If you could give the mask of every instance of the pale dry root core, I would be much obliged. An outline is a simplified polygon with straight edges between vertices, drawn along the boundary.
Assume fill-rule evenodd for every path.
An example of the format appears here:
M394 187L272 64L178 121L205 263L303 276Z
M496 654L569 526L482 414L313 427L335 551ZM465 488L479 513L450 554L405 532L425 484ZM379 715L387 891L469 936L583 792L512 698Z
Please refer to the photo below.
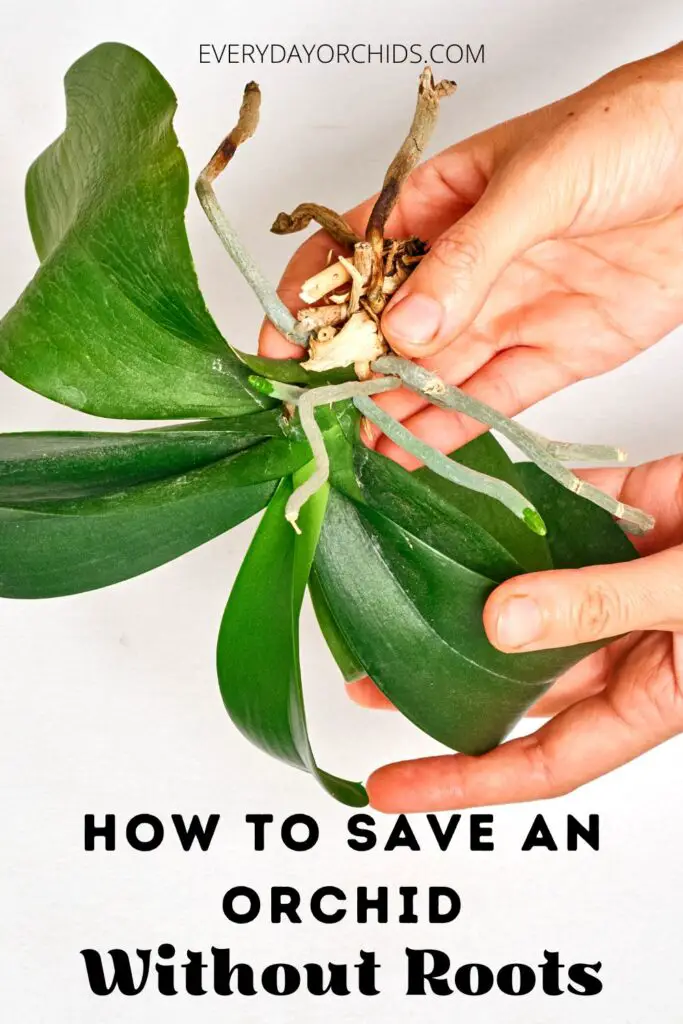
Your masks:
M306 303L319 302L316 306L307 305L297 313L298 321L312 328L309 343L309 357L303 364L306 369L320 372L353 365L360 380L370 377L370 364L390 349L380 329L380 315L387 300L407 278L426 251L426 246L417 238L406 240L391 240L383 243L379 270L381 303L371 301L369 292L376 277L375 257L371 244L366 241L356 242L349 257L339 256L338 260L304 282L300 294L301 301Z
M362 415L435 472L464 487L485 493L502 503L536 533L545 534L543 519L527 498L503 481L466 469L421 441L371 400L370 395L404 385L432 404L470 417L502 434L558 483L614 515L624 530L638 535L652 528L655 520L645 512L626 505L581 480L563 464L567 461L624 461L627 455L616 447L550 441L444 381L435 374L393 353L382 333L379 319L390 296L404 283L428 250L419 238L393 239L385 237L387 223L405 181L421 158L435 125L440 101L455 92L455 82L435 82L430 67L425 67L419 80L417 104L409 132L390 165L368 221L365 238L360 238L341 215L330 208L306 201L289 214L279 213L271 229L280 235L295 232L316 221L346 253L338 255L301 285L300 298L303 306L294 318L253 262L219 206L212 185L242 143L252 136L258 123L260 93L255 83L248 84L237 124L197 180L197 195L218 236L257 296L269 320L286 338L309 350L303 365L307 370L322 372L353 366L358 381L314 389L298 388L255 377L251 384L299 409L301 424L310 443L315 465L311 476L291 495L286 516L297 530L298 512L306 500L328 479L329 463L323 437L315 421L314 407L351 398Z

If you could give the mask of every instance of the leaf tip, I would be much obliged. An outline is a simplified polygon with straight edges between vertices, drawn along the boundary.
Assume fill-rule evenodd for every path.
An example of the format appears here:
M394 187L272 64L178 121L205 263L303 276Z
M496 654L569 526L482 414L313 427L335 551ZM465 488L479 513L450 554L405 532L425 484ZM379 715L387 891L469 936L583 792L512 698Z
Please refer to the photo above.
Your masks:
M273 395L274 389L273 383L269 380L258 375L253 374L248 376L248 382L250 386L260 393L269 396Z
M526 525L535 533L541 536L546 536L547 532L546 526L541 516L535 508L530 506L524 509L523 515L523 519Z

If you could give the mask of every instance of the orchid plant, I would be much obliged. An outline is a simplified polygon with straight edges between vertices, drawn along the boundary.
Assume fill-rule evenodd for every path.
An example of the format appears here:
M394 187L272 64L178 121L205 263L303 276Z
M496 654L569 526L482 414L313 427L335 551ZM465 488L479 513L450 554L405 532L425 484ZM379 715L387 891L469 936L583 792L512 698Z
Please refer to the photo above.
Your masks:
M619 450L548 441L390 351L381 331L382 307L426 251L420 239L387 239L384 228L402 183L423 154L439 104L454 88L422 71L413 125L389 168L365 237L357 238L339 214L309 202L276 220L275 231L295 231L316 219L329 234L337 256L301 289L303 306L297 317L284 308L237 238L215 195L214 181L257 126L260 92L252 82L246 89L238 122L197 180L197 194L223 242L277 328L301 346L307 360L274 360L239 352L223 338L202 299L184 226L190 176L172 125L177 101L168 83L144 56L123 44L103 44L79 59L66 75L67 129L29 168L26 190L28 217L41 267L0 326L0 369L24 386L76 410L103 417L174 422L147 430L4 434L0 436L0 595L7 598L49 598L103 587L151 570L265 510L229 596L218 640L218 678L225 706L236 727L269 754L311 773L330 794L352 807L366 804L365 788L320 769L308 739L299 660L298 619L307 588L329 648L347 681L367 673L400 711L429 735L453 749L476 754L494 747L556 677L589 652L585 646L512 656L490 646L482 626L482 608L491 589L509 577L532 571L622 561L637 556L625 533L649 529L651 518L582 483L565 465L567 460L621 458ZM373 393L408 386L437 404L470 415L503 434L532 461L514 464L489 432L447 458L415 438L372 401ZM364 416L419 457L424 467L412 474L366 447L360 434Z

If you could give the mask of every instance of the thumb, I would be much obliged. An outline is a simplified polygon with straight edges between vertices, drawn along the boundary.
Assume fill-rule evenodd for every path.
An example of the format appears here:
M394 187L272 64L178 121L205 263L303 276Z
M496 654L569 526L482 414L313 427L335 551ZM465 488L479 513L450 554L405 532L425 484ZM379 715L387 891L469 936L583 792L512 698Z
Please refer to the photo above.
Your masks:
M631 562L618 564L530 574L510 580L498 587L489 598L484 610L484 624L490 642L500 650L510 652L546 649L605 639L640 630L683 630L683 545Z
M514 162L492 179L483 195L473 208L433 242L429 251L389 305L382 319L382 329L392 347L408 357L420 358L441 350L470 324L481 308L498 276L513 259L538 242L558 232L562 218L558 206L567 189L549 186L547 169L539 182L539 170L525 160L520 163Z

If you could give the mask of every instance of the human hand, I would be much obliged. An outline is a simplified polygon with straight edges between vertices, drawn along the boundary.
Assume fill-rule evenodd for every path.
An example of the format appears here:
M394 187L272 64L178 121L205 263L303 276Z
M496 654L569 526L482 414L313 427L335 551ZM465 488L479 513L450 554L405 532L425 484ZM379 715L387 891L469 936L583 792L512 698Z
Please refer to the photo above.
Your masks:
M415 358L447 380L510 416L573 381L610 370L658 340L683 320L683 253L679 242L683 221L683 105L683 46L619 69L578 94L466 140L418 167L405 186L386 230L391 237L419 235L432 243L431 251L386 310L381 327L395 349ZM680 730L680 638L672 632L652 632L625 637L572 669L535 709L558 716L534 736L508 743L482 758L448 757L384 767L370 777L369 792L378 810L410 810L523 800L562 793L619 765ZM638 545L648 555L682 544L683 527L670 504L681 477L680 459L636 470L586 474L592 481L631 502L649 481L671 479L658 511L648 490L648 507L659 513L657 529ZM613 614L602 612L608 637L630 630L674 629L660 619L624 619L631 607L620 582L643 594L642 572L656 567L668 581L642 613L681 606L675 583L679 550L636 564L607 570L607 587L619 569ZM457 448L483 429L471 420L424 405L416 395L401 391L375 399L420 437L446 452ZM321 268L332 244L320 231L298 249L282 280L280 295L295 310L301 282ZM589 612L581 611L575 627L569 608L584 609L580 592L573 603L560 603L543 642L558 645L597 635ZM417 327L402 331L398 315L416 295L425 295L439 306L439 330L427 335L427 306L418 311ZM300 354L267 324L260 338L261 352L278 358ZM391 706L367 678L348 687L355 701L374 707ZM374 439L378 450L413 469L415 461L385 438ZM354 230L363 233L373 199L346 215ZM586 569L576 576L592 595L605 570ZM496 591L487 608L487 627L493 632L496 603L515 580ZM556 572L527 580L560 581ZM622 725L618 715L633 696Z
M432 243L430 253L394 297L383 316L381 327L395 350L419 360L450 382L509 416L577 380L612 369L655 342L683 319L683 45L648 59L622 67L577 94L465 140L418 167L405 185L386 231L392 237L416 234ZM470 419L426 405L416 394L401 389L376 400L420 437L443 451L453 451L483 428ZM279 292L294 310L302 281L322 267L331 244L328 236L319 231L301 247L287 267ZM261 334L260 351L283 358L300 353L267 324ZM375 431L372 441L379 451L414 469L416 460ZM362 233L372 204L371 199L346 216L353 227Z
M388 765L375 771L367 783L371 803L376 809L389 812L432 811L541 799L562 795L622 765L683 730L683 455L631 469L595 470L581 474L624 501L640 504L645 497L657 520L652 532L634 541L644 557L631 563L529 574L505 582L492 593L484 610L484 623L490 642L506 652L530 651L614 637L621 637L572 668L530 712L552 718L536 732L505 743L484 756L446 755ZM369 679L353 685L359 702L380 706L378 693Z

